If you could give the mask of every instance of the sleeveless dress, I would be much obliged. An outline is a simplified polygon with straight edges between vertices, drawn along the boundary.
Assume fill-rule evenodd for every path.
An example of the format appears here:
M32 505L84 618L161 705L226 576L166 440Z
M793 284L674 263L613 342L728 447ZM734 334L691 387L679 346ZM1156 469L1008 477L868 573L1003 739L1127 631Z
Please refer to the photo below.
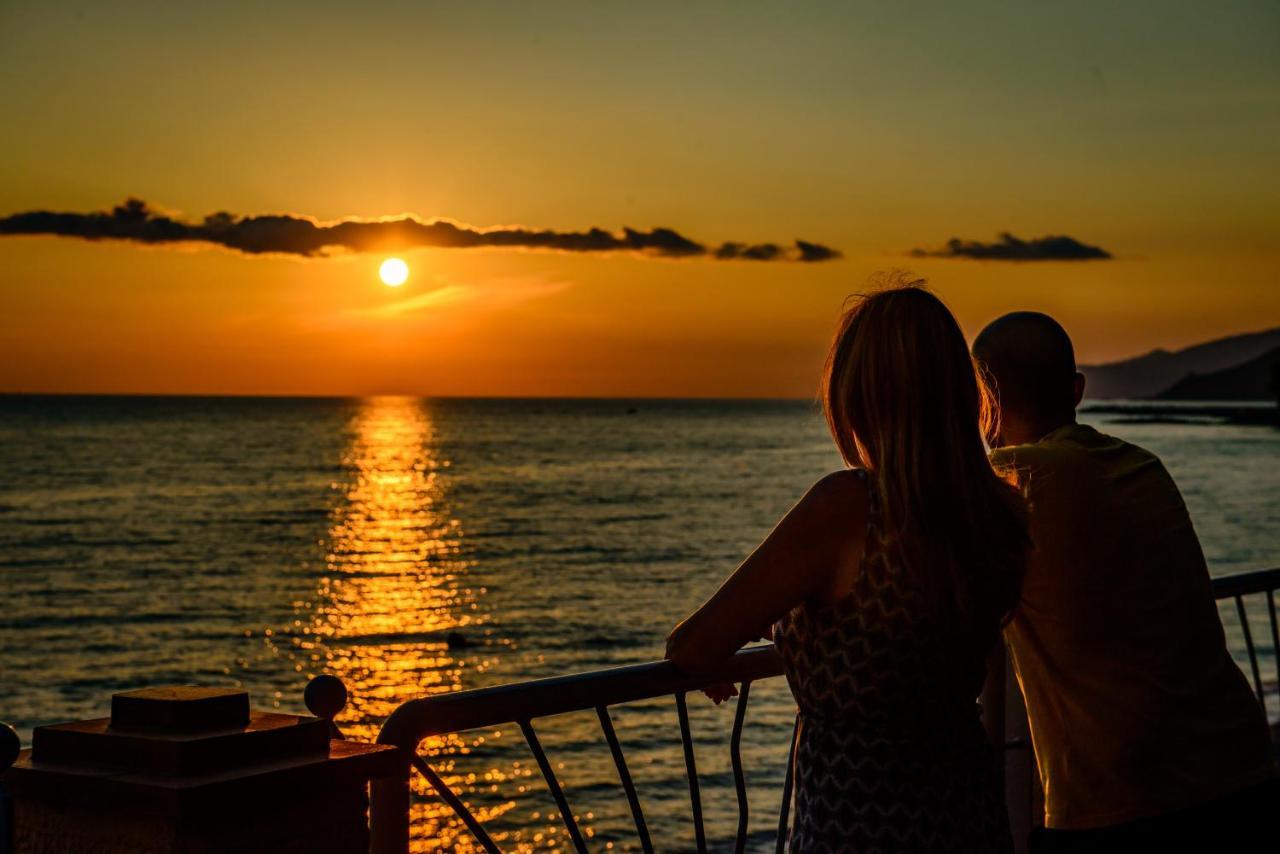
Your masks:
M794 772L794 816L790 839L791 852L850 852L884 854L900 852L1007 852L1011 845L1003 792L998 790L995 753L988 745L976 701L984 679L987 648L955 637L930 616L921 597L887 555L877 528L878 511L874 489L865 550L853 589L840 600L818 607L802 605L781 618L773 633L799 713Z

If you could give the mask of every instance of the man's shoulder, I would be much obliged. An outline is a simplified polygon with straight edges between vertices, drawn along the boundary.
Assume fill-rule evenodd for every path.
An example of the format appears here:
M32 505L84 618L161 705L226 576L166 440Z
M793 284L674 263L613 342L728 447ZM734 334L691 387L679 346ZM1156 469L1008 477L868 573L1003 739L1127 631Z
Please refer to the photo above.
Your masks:
M992 466L1014 475L1029 499L1046 500L1053 496L1068 496L1077 501L1084 495L1100 496L1099 490L1109 490L1119 483L1127 483L1131 489L1140 487L1152 494L1174 487L1163 464L1157 456L1141 447L1085 426L1080 426L1075 429L1059 432L1037 442L997 449L991 453Z
M1010 468L1019 470L1052 468L1062 465L1068 465L1081 453L1080 449L1061 443L1036 442L1024 444L1000 447L991 452L991 461L998 468Z
M1055 431L1035 442L998 448L992 451L991 458L994 464L1019 467L1051 467L1057 465L1075 465L1087 459L1107 460L1122 457L1150 459L1156 459L1154 454L1125 440L1101 432L1088 425L1073 424Z

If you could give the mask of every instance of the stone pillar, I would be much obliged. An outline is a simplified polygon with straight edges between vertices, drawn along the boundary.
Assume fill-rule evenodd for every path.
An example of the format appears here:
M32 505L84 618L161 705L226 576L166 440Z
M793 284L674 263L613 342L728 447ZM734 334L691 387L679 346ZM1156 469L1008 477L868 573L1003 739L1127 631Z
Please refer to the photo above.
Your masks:
M216 852L304 852L322 854L368 852L367 787L370 779L406 775L405 761L396 747L333 739L332 719L346 696L321 718L252 711L246 691L170 686L113 695L111 717L35 728L31 749L22 751L1 780L10 800L13 854L53 854L57 852L130 852L136 854L212 854Z

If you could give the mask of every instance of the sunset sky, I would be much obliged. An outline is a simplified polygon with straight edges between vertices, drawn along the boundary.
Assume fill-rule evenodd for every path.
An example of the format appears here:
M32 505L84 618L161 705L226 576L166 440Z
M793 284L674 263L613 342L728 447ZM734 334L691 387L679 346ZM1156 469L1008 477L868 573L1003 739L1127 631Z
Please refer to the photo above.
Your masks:
M667 228L709 249L690 257L626 250L566 251L509 246L330 249L319 255L241 252L215 243L148 244L45 234L0 234L0 391L304 394L810 396L841 301L877 271L903 267L927 277L971 335L1004 310L1051 311L1073 333L1081 361L1096 362L1280 324L1280 5L1273 3L888 4L68 3L44 1L0 4L0 219L37 211L91 215L137 197L168 218L200 224L207 214L288 214L325 222L411 216L485 230L501 226L562 233ZM1025 240L1065 235L1110 259L1010 261L909 254L944 247L951 238L992 243L1005 231ZM786 258L716 260L721 244L784 246ZM409 263L409 281L394 289L379 281L378 266L392 254ZM794 239L837 249L842 257L803 263Z

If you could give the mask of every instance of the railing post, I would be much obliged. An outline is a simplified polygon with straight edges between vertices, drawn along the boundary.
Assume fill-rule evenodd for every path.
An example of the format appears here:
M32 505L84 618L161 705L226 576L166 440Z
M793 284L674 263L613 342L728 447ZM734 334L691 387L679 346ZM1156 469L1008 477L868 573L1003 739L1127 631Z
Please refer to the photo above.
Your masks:
M411 833L411 819L410 815L412 760L416 758L420 737L406 720L406 716L412 717L412 710L422 704L420 700L410 702L398 707L384 723L377 738L377 743L393 745L401 750L404 760L395 775L372 781L370 788L370 854L404 854L408 852Z
M11 854L14 846L14 833L12 804L5 791L2 781L0 781L0 854ZM19 737L14 729L6 723L0 723L0 776L9 769L19 757L21 745Z
M371 854L404 854L408 851L410 834L410 768L405 762L403 774L372 781L370 811Z
M404 854L408 851L410 818L409 814L410 792L409 784L410 770L408 762L403 762L401 768L394 776L371 779L369 808L370 850L373 854ZM312 679L305 688L304 702L313 715L327 721L332 738L344 741L345 737L335 720L348 701L348 692L343 682L335 676L323 674Z

